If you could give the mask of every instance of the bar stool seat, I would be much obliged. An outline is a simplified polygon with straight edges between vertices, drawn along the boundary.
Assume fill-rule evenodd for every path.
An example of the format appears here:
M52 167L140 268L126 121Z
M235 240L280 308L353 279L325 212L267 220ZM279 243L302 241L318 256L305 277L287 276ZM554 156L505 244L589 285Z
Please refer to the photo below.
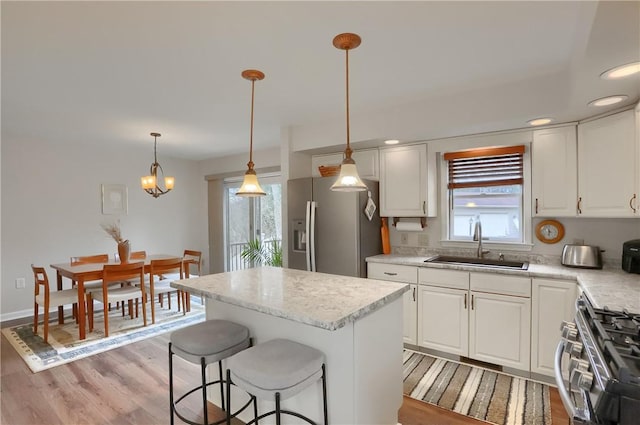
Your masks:
M236 354L227 360L227 387L232 383L253 396L264 399L276 400L276 410L260 415L247 424L255 423L260 419L273 414L277 416L277 423L280 423L280 414L284 413L295 416L313 424L313 421L299 413L284 410L280 409L280 401L292 397L319 380L322 380L323 390L324 423L327 424L327 408L325 366L325 357L322 352L314 348L286 339L274 339L263 343L259 344ZM230 407L230 402L228 397L227 412Z
M176 408L177 404L187 396L195 391L202 390L204 421L205 425L208 423L206 387L213 384L220 384L220 391L222 406L225 407L224 388L224 378L221 361L251 346L251 340L248 328L239 324L224 320L209 320L201 323L183 328L173 332L170 337L169 348L169 375L170 391L171 423L174 424L174 413L181 419L190 424L197 424L187 419L178 412ZM174 354L189 362L201 365L201 376L202 384L193 388L184 394L174 402L173 385L173 358ZM206 383L206 365L210 364L218 361L219 379ZM248 403L231 417L236 415L250 404ZM224 423L225 419L213 423Z
M249 331L246 327L236 323L224 320L210 320L175 331L171 335L170 340L174 354L178 355L184 359L193 363L200 364L202 356L207 364L212 363L230 356L249 347L250 341Z

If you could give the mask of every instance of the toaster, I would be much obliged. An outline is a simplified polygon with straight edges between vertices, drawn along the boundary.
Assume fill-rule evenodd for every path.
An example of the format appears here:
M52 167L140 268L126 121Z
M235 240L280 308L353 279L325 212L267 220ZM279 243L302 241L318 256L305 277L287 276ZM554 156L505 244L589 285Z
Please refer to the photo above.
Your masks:
M561 264L570 267L597 269L602 269L602 260L601 251L598 246L582 245L573 245L569 244L564 246L563 250ZM640 262L640 254L638 259Z
M630 273L635 273L640 274L640 238L635 240L631 240L623 243L622 264L622 269Z

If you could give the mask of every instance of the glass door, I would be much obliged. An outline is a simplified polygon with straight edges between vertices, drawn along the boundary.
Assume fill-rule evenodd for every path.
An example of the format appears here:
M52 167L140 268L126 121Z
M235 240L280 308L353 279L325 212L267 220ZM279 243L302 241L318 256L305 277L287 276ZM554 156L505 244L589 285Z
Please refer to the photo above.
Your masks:
M225 181L225 225L226 229L225 242L225 271L231 271L249 268L262 265L281 265L282 260L281 251L282 229L281 210L281 186L279 174L269 176L260 176L260 183L267 196L260 197L241 197L236 194L242 182L241 178Z

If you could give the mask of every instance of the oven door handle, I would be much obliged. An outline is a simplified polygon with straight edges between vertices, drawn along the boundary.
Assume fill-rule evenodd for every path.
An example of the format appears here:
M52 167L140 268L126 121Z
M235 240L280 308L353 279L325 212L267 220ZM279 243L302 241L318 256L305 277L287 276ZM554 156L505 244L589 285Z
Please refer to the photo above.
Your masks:
M576 418L576 409L572 401L562 376L562 357L564 352L566 341L562 338L555 352L555 358L554 371L555 379L560 397L564 406L568 413L570 418Z

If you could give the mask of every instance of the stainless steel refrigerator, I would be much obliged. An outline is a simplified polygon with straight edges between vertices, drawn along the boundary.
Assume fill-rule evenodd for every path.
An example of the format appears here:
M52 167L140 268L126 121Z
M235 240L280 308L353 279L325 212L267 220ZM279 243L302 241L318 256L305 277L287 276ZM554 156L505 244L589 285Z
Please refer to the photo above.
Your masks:
M353 192L334 192L329 189L337 177L320 177L288 180L288 212L289 222L288 267L296 269L358 277L366 277L366 257L382 253L379 207L378 181L363 180L369 191ZM371 221L365 213L369 192L376 208Z

